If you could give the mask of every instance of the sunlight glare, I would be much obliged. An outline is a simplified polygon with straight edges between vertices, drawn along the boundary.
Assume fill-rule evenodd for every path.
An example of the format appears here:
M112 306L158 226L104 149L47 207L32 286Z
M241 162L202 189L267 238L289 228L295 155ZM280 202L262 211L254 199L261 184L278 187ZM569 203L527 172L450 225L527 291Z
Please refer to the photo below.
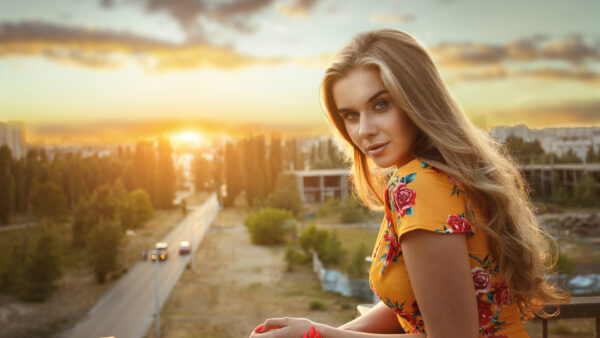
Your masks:
M199 147L204 141L204 137L200 132L191 130L186 130L188 131L183 131L172 135L172 141L177 144L186 146Z

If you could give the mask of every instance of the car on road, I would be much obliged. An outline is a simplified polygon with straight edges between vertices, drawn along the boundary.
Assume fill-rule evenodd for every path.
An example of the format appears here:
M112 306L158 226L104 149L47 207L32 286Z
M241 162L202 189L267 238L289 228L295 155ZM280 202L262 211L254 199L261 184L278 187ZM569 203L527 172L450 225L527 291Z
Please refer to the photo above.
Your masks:
M154 261L158 258L159 261L164 261L168 259L168 243L164 242L157 242L154 249L151 253L151 260Z
M181 255L186 255L190 253L191 251L191 243L188 241L182 241L180 242L179 253Z

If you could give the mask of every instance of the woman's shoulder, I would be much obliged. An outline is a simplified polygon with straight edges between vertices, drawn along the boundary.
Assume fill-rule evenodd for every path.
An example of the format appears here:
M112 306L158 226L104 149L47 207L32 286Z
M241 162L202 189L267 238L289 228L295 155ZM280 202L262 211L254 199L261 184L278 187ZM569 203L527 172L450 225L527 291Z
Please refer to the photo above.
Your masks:
M447 197L462 197L464 194L464 188L461 183L443 171L425 162L418 158L415 158L401 167L394 170L388 183L388 190L391 191L400 187L419 191L424 194L438 194L447 195L443 192L448 192Z

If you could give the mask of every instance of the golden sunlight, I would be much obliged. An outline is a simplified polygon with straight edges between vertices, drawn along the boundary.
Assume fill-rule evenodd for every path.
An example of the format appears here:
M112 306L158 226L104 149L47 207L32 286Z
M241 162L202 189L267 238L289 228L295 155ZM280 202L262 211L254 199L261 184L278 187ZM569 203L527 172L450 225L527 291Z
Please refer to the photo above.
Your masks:
M177 146L185 146L198 147L202 145L202 144L206 142L206 138L199 132L195 130L187 130L176 133L172 134L171 133L170 138L172 143Z

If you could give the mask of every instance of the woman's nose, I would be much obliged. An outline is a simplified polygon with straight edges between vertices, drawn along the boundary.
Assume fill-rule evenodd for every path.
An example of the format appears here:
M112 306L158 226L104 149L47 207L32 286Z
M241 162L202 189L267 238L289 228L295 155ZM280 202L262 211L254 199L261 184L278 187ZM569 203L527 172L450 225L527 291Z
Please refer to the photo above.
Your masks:
M364 137L373 135L377 133L377 127L375 121L374 121L372 116L369 116L372 114L366 113L361 113L360 115L359 126L359 135L360 137Z

